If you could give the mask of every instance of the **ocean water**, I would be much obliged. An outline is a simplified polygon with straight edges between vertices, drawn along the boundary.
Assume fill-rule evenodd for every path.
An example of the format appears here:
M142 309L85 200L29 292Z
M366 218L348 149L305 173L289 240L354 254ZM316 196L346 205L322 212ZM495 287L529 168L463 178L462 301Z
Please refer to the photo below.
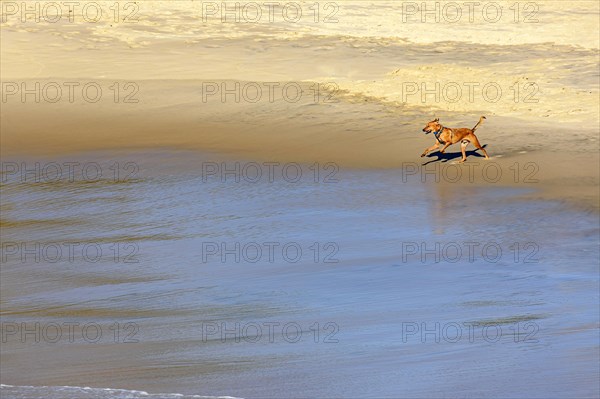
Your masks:
M103 173L100 179L89 169L83 177L76 166L73 178L26 180L18 173L2 174L1 376L3 398L274 397L597 397L599 393L598 297L599 287L598 215L579 211L559 202L526 200L522 196L536 189L535 185L512 186L426 183L401 169L369 170L339 168L334 164L286 164L272 165L223 159L213 154L165 150L90 154L52 162L97 163ZM29 160L28 165L47 165L49 160Z

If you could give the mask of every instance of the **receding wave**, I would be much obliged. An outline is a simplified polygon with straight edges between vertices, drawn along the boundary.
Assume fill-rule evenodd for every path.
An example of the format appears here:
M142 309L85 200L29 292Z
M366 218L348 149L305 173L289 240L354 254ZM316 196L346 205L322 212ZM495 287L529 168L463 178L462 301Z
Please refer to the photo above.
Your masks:
M107 388L76 387L72 386L17 386L0 384L0 392L3 399L34 399L38 398L51 399L131 399L143 398L146 399L150 398L165 399L175 398L180 399L238 399L231 396L186 395L175 393L160 393L154 394L143 391Z

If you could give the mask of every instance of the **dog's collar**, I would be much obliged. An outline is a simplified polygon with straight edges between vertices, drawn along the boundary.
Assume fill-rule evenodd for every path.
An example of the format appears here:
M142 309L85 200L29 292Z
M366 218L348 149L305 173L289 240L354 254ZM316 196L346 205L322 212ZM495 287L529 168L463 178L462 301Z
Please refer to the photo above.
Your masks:
M444 127L440 125L441 126L439 131L434 132L434 134L437 140L442 144L445 144L440 140L439 136L443 131L445 129Z

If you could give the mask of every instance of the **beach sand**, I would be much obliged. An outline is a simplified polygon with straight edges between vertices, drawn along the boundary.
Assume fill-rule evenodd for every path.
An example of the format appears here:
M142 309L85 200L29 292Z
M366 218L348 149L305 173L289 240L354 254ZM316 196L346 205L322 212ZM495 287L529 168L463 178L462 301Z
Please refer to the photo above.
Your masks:
M472 24L464 17L459 24L437 23L433 33L423 34L421 20L408 14L403 24L403 7L389 2L342 2L335 23L315 23L313 19L303 19L295 25L281 21L254 23L221 22L220 14L203 19L203 7L193 2L140 2L134 18L115 24L107 8L99 22L24 23L15 15L8 15L2 26L2 77L5 100L2 104L2 155L67 153L75 151L115 148L168 148L208 150L261 159L335 162L352 167L397 168L408 162L420 162L419 154L434 141L420 132L425 123L437 116L448 127L472 127L482 114L489 118L477 133L495 162L499 162L506 177L513 162L535 162L539 167L539 187L548 198L575 199L589 208L598 209L598 171L600 88L598 69L599 45L596 37L598 4L582 1L567 5L549 1L534 14L538 23L516 23L506 2L503 18L493 25L477 17ZM103 90L98 102L88 101L83 90L87 84ZM39 92L21 97L23 87ZM69 99L69 82L77 83ZM557 184L574 190L553 189ZM584 193L573 197L573 190ZM456 145L448 151L459 152Z
M442 172L461 158L458 145L450 147L446 158L439 162L435 153L426 158L419 158L420 153L435 142L433 135L425 135L421 130L429 119L438 116L447 127L472 127L480 117L474 112L425 111L422 107L391 105L372 98L361 98L333 93L325 96L325 103L315 104L312 95L305 95L296 103L290 103L280 97L271 102L266 95L257 103L223 103L220 97L203 101L201 88L216 81L172 80L136 81L140 103L114 104L112 97L94 104L80 103L7 103L3 105L2 132L2 153L4 157L24 156L63 157L83 151L162 148L167 149L209 151L226 155L231 159L252 159L262 161L335 163L344 168L416 168L419 177L427 170ZM461 182L526 187L537 189L531 198L559 199L597 212L599 204L598 171L600 166L597 135L593 125L552 123L546 120L538 122L480 112L488 117L476 133L492 158L486 161L470 149L468 163L460 168L461 179L451 179L452 185ZM96 79L97 84L106 89L113 81ZM312 93L311 83L297 83L307 93ZM40 80L42 87L60 80ZM217 81L217 85L230 84L234 88L235 81ZM118 81L123 85L130 81Z

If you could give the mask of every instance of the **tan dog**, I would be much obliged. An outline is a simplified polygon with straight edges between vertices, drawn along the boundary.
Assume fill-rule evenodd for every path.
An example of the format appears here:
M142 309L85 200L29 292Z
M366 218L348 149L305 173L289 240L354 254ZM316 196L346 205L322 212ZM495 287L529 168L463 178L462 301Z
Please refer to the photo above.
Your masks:
M461 142L462 159L459 163L465 162L466 158L466 148L470 142L479 150L483 151L486 159L490 159L485 149L482 147L474 133L478 126L486 119L485 116L481 116L480 120L472 129L464 128L448 128L441 125L438 118L428 123L423 130L423 131L428 134L433 132L436 138L436 144L428 148L422 153L421 157L424 157L428 153L438 148L440 144L444 145L440 152L443 154L450 145Z

